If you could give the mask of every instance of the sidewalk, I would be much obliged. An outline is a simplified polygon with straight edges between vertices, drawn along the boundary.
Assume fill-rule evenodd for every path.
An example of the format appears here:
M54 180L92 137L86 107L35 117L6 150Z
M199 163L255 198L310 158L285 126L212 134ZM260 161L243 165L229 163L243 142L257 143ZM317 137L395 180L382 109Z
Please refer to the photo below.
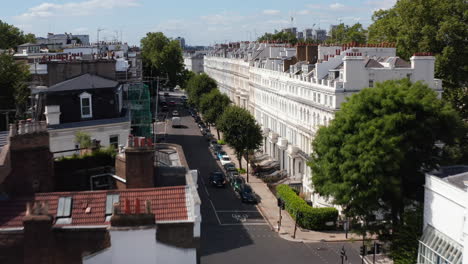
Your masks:
M351 240L357 241L363 239L355 234L348 233L348 237L347 239L344 231L328 231L322 232L318 231L304 230L298 227L296 231L296 235L294 239L293 237L295 222L286 210L281 210L282 219L279 234L279 236L286 240L298 242L337 242ZM279 208L277 205L277 198L272 193L266 184L260 179L249 173L249 181L248 183L260 198L257 207L273 231L278 232ZM234 151L228 145L224 145L223 148L231 158L234 164L239 168L239 164ZM211 126L211 132L213 135L217 135L216 129ZM242 168L246 168L247 164L244 158L242 161ZM243 178L247 178L246 174L242 174ZM249 166L249 172L253 171Z

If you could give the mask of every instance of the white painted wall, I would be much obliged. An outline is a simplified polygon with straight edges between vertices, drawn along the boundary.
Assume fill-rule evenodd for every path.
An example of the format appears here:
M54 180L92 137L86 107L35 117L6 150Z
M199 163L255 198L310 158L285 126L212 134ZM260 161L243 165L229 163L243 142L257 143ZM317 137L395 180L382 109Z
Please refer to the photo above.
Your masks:
M49 129L50 139L50 148L51 152L63 151L75 148L75 136L76 132L81 131L89 134L92 139L101 140L101 146L105 147L109 147L109 139L111 135L119 135L119 145L125 145L131 128L130 126L130 122L124 122L122 123L118 123L106 125L95 126L75 128L65 129ZM55 154L56 157L63 156L72 155L76 152L65 152Z
M110 229L111 247L96 254L89 256L83 258L83 264L154 264L158 263L165 264L196 264L196 249L192 248L190 249L178 248L160 243L156 239L156 229L152 228L136 228L130 229Z
M463 259L463 263L468 263L468 191L465 191L437 177L429 175L426 175L424 210L424 227L430 225L459 243L464 246Z

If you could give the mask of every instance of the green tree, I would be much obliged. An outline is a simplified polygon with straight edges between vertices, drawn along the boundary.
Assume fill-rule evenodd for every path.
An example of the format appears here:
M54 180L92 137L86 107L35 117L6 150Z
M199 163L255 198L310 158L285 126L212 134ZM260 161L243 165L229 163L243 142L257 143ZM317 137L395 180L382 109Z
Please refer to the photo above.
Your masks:
M14 26L0 20L0 49L8 49L12 48L16 50L18 45L20 45L28 42L30 43L34 43L36 42L35 35L30 33L25 35L21 30Z
M29 68L27 64L15 62L13 56L6 54L0 54L0 109L16 109L16 118L23 117L25 111L27 107L28 99L30 92L27 83L30 75Z
M241 168L242 169L241 161L242 157L250 151L258 149L261 146L263 137L260 126L256 122L252 115L246 110L237 106L228 106L218 120L218 127L223 133L224 140L234 149Z
M229 106L230 100L228 96L220 93L218 89L212 89L208 94L203 94L200 100L200 111L202 112L204 120L210 125L215 125L216 127L218 121L220 117L223 113L225 109ZM218 139L221 139L219 134L219 130L217 130L218 135Z
M169 79L168 84L173 87L176 85L181 85L184 80L183 72L184 68L182 52L178 41L168 39L162 32L158 32L147 33L146 37L141 39L142 56L145 76L155 76L168 77Z
M341 23L335 28L331 31L331 38L326 41L329 43L340 43L340 44L353 42L360 43L365 43L367 39L366 35L367 31L363 28L362 24L358 23L355 24L351 26Z
M92 143L92 141L90 136L88 133L80 131L79 131L75 133L75 138L74 142L79 145L80 148L87 148L91 147Z
M444 98L450 101L456 110L460 112L463 118L468 119L468 38L468 6L465 0L399 0L391 9L376 11L372 17L373 23L369 28L369 42L397 42L397 54L404 59L408 59L416 52L431 52L436 55L435 76L443 79L444 93Z
M397 232L399 227L404 221L405 201L422 201L423 193L424 173L437 167L444 158L446 148L457 145L467 132L461 119L449 104L437 98L437 94L425 85L418 82L413 84L407 79L396 81L388 81L376 84L375 88L367 88L349 98L342 107L328 127L320 127L313 142L313 152L309 165L312 169L312 181L318 194L332 198L334 203L343 206L347 215L360 218L366 222L371 220L376 211L383 212L386 220L391 223L393 232ZM445 144L445 148L439 147L439 142Z
M269 33L265 33L263 36L259 37L257 41L261 42L266 41L273 41L285 43L289 43L293 45L295 45L298 41L296 37L293 33L280 31L281 32L273 33L275 34Z
M206 94L217 88L217 84L215 80L214 80L206 74L204 73L197 75L193 75L187 83L186 88L188 96L189 103L194 105L198 108L200 108L200 102L202 95Z

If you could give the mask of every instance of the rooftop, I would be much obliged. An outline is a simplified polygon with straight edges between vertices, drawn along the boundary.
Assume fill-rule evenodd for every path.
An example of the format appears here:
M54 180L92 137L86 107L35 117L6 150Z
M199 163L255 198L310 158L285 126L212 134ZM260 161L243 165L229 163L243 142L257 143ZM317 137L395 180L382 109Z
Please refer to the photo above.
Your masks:
M78 90L95 89L104 88L113 88L117 86L119 82L112 80L96 75L94 75L87 73L82 75L81 75L65 81L56 84L48 88L47 92L67 91Z
M119 202L122 212L124 209L124 200L134 201L137 198L143 203L147 200L151 201L152 214L154 212L156 223L173 222L180 222L191 221L193 216L192 207L189 197L190 196L188 187L184 186L173 186L169 187L147 188L141 189L113 190L74 192L64 192L38 193L31 197L21 197L0 201L0 228L21 228L23 225L23 219L25 212L27 202L47 202L49 207L49 212L54 218L54 226L58 227L65 226L104 226L109 225L109 218L110 212L109 208L115 202ZM69 216L63 221L58 217L58 212L62 214L68 210L61 207L66 207L67 203L58 201L67 197L71 197L68 204L69 208ZM118 195L109 205L109 197L116 197L111 195ZM132 213L134 210L134 205L131 201L130 205Z
M436 171L431 173L430 174L440 178L445 181L461 189L467 190L468 186L468 166L464 165L461 165L457 166L449 166L438 168L440 169Z

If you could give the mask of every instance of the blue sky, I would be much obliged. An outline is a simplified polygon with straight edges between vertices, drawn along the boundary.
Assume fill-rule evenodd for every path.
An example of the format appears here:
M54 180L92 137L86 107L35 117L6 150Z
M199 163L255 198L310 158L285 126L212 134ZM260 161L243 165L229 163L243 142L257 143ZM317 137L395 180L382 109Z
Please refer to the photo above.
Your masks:
M141 38L148 32L161 31L170 37L181 36L185 38L188 45L208 45L227 41L252 40L266 32L271 32L275 29L279 29L293 25L299 29L313 26L328 29L330 24L336 24L341 21L347 24L353 24L359 22L366 26L370 24L372 14L375 10L390 8L397 0L297 0L293 1L265 0L231 0L227 1L219 0L182 0L176 1L144 0L22 0L7 5L3 4L0 10L0 19L18 27L27 33L31 32L39 36L44 36L49 32L57 33L70 32L77 34L90 34L91 41L95 41L98 27L104 29L100 34L100 39L110 41L121 35L124 41L137 46Z

